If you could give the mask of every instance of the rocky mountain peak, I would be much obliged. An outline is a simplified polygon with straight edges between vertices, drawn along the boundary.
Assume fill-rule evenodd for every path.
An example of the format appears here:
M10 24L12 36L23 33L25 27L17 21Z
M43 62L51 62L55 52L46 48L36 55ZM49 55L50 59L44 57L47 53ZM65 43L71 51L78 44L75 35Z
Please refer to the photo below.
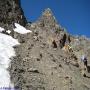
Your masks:
M38 21L41 26L50 27L51 28L52 27L56 27L54 26L58 23L57 22L50 8L48 8L43 11L41 16Z
M52 16L52 12L50 8L47 8L47 10L46 8L42 14L44 16L48 17Z

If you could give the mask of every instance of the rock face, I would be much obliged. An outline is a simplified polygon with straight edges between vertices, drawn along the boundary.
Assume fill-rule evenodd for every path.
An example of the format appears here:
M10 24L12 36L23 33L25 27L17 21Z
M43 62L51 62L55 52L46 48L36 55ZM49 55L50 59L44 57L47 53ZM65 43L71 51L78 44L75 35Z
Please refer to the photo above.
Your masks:
M14 47L16 52L16 57L13 57L12 60L11 65L9 69L12 83L14 83L15 88L19 89L20 90L90 90L90 44L90 40L84 37L78 37L72 36L63 29L58 23L53 15L52 11L49 8L44 11L41 16L36 22L32 23L27 23L20 5L20 0L0 0L0 26L5 28L8 29L12 30L13 26L13 23L17 22L18 23L24 26L26 25L26 28L32 30L32 34L30 33L23 35L13 32L13 37L18 39L21 44L20 46L16 47ZM80 70L82 69L81 66L80 58L82 54L83 53L87 54L88 60L88 74L86 71L86 77L83 77Z
M90 75L88 72L86 78L83 77L80 72L80 62L79 64L80 58L80 52L82 49L87 47L86 51L89 59L89 55L90 49L88 46L90 45L90 41L84 38L80 37L74 37L65 32L64 29L59 26L50 9L46 9L42 14L42 15L37 21L29 25L28 28L29 29L33 31L32 34L21 35L19 34L17 38L18 38L21 44L20 46L16 47L15 48L16 53L16 57L13 58L10 69L11 79L15 86L15 88L19 88L19 90L90 90L90 81L89 77ZM90 60L88 60L89 65L90 64ZM67 45L69 45L73 48L71 48Z
M26 21L26 20L23 14L23 12L20 5L20 0L0 0L0 26L6 27L10 27L8 26L16 22L22 24L20 25L24 25L25 27Z
M57 22L55 18L52 13L52 12L49 8L47 9L46 9L40 18L39 17L38 24L41 25L43 27L49 27L54 29L55 25Z

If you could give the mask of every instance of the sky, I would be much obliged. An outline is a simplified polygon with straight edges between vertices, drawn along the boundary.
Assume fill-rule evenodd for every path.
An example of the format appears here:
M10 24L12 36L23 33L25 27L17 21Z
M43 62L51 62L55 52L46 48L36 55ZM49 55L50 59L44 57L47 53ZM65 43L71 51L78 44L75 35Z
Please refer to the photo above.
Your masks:
M37 20L41 15L43 11L47 8L50 8L52 11L58 22L62 27L66 28L67 32L68 32L73 35L84 35L88 37L90 37L90 0L21 0L21 6L24 12L25 18L26 16L27 21L33 22Z

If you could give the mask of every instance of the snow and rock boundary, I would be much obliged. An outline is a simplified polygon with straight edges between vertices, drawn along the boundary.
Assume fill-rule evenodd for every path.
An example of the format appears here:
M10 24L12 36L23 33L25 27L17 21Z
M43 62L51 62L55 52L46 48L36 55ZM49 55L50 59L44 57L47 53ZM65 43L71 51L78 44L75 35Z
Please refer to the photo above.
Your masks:
M12 83L10 79L10 75L8 69L10 65L11 59L9 58L17 56L16 55L14 50L14 46L20 45L20 44L17 39L15 39L9 35L4 34L2 33L5 29L1 27L0 28L0 53L1 51L0 56L0 78L1 76L0 81L0 89L8 88L11 87L9 88L14 88L14 84ZM28 30L22 26L17 23L15 23L16 28L13 30L21 34L31 33L30 32L32 31Z

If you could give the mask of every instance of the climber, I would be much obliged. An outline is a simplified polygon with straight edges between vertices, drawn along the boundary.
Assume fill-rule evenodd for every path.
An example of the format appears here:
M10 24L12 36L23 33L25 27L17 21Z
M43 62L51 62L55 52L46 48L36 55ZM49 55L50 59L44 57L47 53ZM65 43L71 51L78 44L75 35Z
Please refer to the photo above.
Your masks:
M87 57L84 55L82 55L81 60L86 68L87 68Z
M87 63L87 57L84 55L81 56L81 61L83 64L82 73L84 77L86 76L85 71L88 71L87 66L88 68Z

